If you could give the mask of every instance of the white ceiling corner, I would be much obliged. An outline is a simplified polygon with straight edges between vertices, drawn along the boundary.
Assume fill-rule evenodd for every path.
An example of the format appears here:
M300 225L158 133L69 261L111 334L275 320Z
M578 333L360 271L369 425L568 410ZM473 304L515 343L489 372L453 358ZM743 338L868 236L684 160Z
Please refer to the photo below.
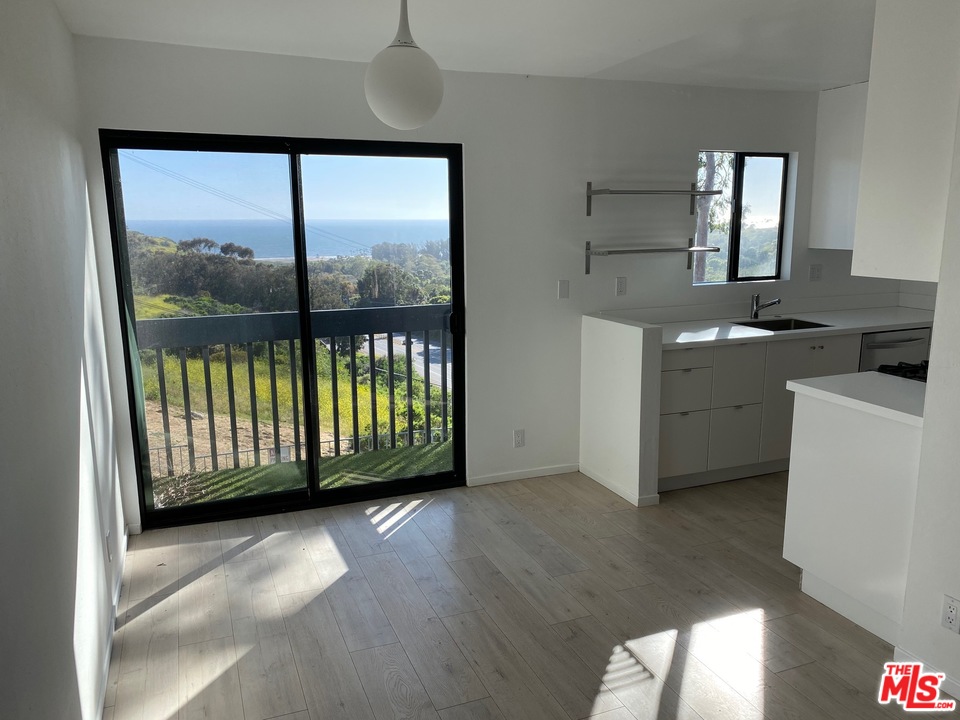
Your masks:
M519 1L410 0L410 20L415 40L447 70L616 79L761 89L801 90L822 89L866 80L868 75L875 0L559 0ZM399 9L397 0L145 0L56 0L69 28L76 34L350 61L367 62L394 37Z

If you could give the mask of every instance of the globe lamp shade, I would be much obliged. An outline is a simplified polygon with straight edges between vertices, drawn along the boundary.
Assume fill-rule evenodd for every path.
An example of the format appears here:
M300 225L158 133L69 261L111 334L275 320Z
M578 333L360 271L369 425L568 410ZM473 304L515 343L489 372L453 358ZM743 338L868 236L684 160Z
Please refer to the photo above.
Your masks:
M370 108L379 119L387 125L400 130L409 130L421 127L435 115L441 103L443 95L443 80L437 63L424 51L414 44L394 44L381 51L368 65L364 80L365 95Z

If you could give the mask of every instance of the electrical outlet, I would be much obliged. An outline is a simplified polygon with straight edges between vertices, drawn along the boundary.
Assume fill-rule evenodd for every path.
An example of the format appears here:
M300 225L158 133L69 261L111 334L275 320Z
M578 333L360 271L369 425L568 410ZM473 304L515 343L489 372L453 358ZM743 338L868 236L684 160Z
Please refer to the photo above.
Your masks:
M513 438L514 448L520 448L525 446L525 429L516 429L513 434Z
M569 280L558 280L558 299L569 299L570 293Z
M626 277L617 277L616 280L615 292L617 296L622 296L626 295Z
M822 277L822 264L810 264L809 267L809 281L821 281Z
M948 595L944 595L941 622L942 626L956 633L960 634L960 601Z

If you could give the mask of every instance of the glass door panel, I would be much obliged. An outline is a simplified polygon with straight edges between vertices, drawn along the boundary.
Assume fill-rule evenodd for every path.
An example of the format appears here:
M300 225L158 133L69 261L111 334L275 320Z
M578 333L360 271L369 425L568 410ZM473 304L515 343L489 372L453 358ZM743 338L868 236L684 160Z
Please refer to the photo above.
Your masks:
M307 488L300 339L289 156L277 154L120 149L115 158L114 199L122 228L122 272L138 418L140 428L145 510L159 510Z
M453 393L454 345L449 326L452 304L450 168L448 158L332 155L302 155L301 164L311 322L316 355L320 457L318 463L320 490L451 473L454 469Z

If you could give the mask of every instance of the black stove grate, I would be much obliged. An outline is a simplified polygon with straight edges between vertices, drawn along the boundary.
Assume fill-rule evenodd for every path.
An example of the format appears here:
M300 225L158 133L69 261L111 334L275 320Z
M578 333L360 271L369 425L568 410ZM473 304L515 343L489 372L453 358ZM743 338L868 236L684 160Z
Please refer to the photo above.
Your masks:
M895 365L880 365L876 370L882 373L919 381L926 382L927 378L928 361L923 361L917 364L902 362Z

